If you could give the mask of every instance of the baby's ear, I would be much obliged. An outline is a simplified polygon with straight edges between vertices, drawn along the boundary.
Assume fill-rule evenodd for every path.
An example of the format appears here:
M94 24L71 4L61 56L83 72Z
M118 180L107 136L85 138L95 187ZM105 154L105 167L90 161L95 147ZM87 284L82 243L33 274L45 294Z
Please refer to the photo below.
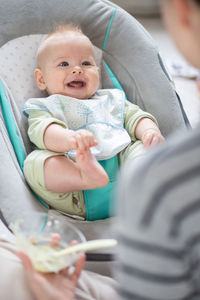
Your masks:
M35 78L37 85L40 90L46 90L46 85L44 81L43 75L41 69L37 68L36 68L34 72Z

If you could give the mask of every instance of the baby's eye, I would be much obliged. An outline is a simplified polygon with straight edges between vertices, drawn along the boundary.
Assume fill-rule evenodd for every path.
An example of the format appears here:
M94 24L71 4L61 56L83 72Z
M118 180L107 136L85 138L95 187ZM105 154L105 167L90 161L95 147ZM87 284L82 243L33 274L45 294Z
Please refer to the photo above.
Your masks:
M84 66L88 66L92 64L88 61L86 61L82 62L83 67Z
M65 61L64 61L60 63L59 66L64 67L69 66L69 63Z

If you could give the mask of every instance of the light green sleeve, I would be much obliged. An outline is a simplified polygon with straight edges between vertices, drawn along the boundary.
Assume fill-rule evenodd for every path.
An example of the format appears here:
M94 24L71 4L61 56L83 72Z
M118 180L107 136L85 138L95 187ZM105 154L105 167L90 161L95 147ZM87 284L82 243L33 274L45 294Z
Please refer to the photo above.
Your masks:
M139 106L136 105L127 100L125 101L124 114L124 127L127 131L131 137L133 141L136 141L135 132L135 131L138 121L145 117L149 118L158 125L156 119L150 114L140 109Z
M66 124L63 122L53 117L52 117L51 113L45 111L35 110L36 111L32 111L29 113L28 122L29 125L28 130L28 135L32 143L33 143L40 149L46 149L43 139L44 133L46 129L51 123L55 123L60 125L65 128L67 128Z

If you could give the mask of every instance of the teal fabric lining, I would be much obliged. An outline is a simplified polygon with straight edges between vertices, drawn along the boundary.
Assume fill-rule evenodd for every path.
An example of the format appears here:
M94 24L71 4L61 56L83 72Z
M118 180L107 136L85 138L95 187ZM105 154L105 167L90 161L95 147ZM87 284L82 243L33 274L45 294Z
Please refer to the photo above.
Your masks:
M96 189L84 190L84 197L86 209L86 220L89 221L93 221L107 218L112 216L113 193L113 191L117 188L115 187L116 183L116 176L118 172L118 157L116 154L115 156L109 159L100 161L99 162L109 176L109 183L105 186L101 188Z
M15 120L13 114L11 106L7 98L7 96L2 82L0 79L0 102L2 109L2 111L6 126L9 136L19 164L22 171L23 173L23 166L26 155L23 146L19 137L17 128ZM41 202L41 204L47 208L49 208L47 204L34 193L35 197Z
M121 85L117 78L108 65L104 60L104 64L110 77L113 84L115 88L119 89L123 91L125 95L125 99L127 99L127 97L124 91L124 90Z
M112 24L114 18L116 13L116 9L114 9L114 10L111 17L107 30L104 42L102 49L102 50L106 50L105 49L108 39Z
M2 82L0 79L0 101L2 109L2 111L6 126L9 136L15 152L17 158L22 171L23 171L23 164L26 156L21 142L19 137L15 121L10 104L7 98L7 96Z
M45 208L49 209L49 206L43 201L45 200L42 200L33 190L32 192L35 197Z
M47 213L44 213L44 218L40 228L39 232L42 232L44 230L47 220L47 216L48 218Z

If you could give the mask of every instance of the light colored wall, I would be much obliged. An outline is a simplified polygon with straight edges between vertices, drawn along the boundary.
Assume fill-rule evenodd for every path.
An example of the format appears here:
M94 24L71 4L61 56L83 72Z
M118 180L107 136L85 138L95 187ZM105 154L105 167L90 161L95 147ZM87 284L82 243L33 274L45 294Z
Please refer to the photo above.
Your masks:
M159 14L159 1L157 0L109 0L112 2L120 6L126 10L130 13L134 15L152 15Z

